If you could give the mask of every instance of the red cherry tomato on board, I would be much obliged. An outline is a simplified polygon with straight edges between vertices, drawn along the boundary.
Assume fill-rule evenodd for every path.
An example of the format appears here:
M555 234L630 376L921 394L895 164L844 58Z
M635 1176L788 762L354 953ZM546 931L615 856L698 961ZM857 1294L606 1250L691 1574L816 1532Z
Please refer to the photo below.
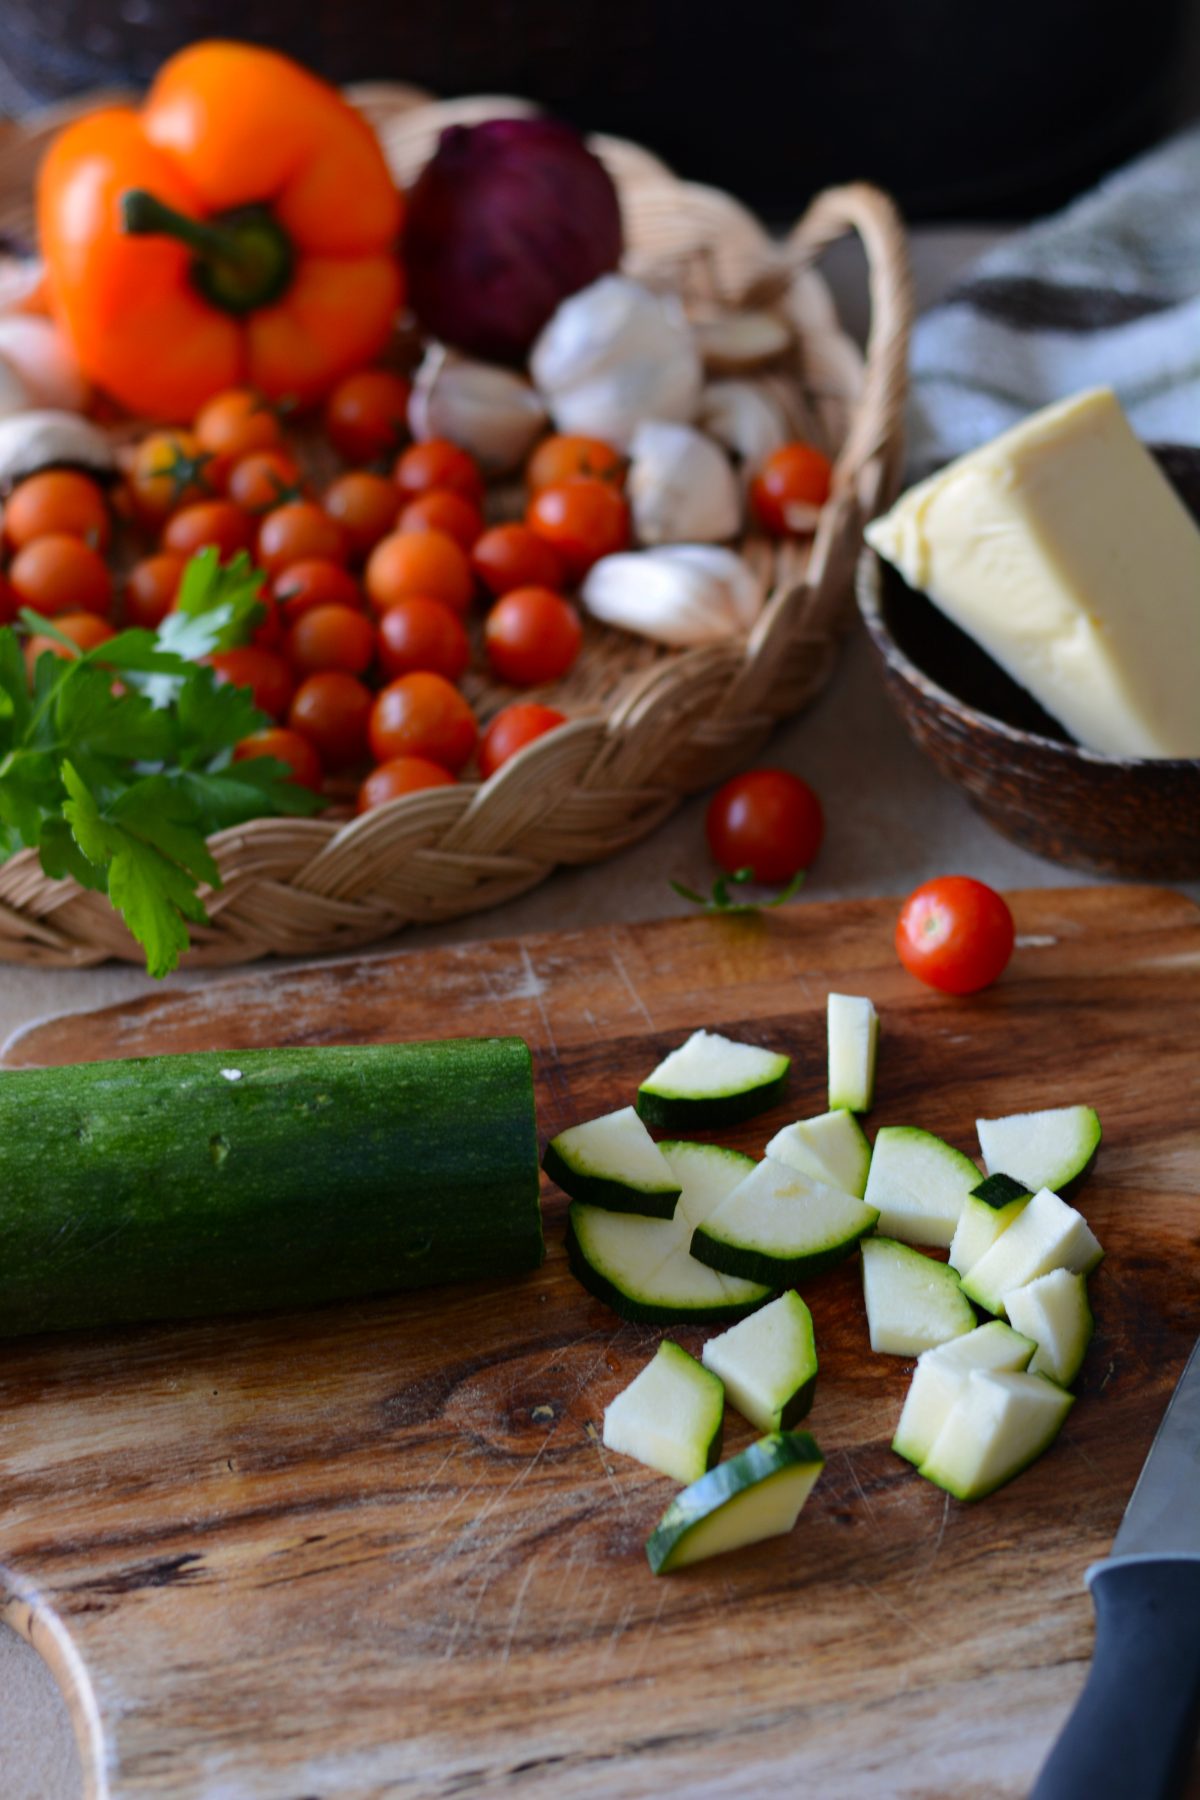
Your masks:
M904 903L897 924L895 938L897 953L905 968L923 982L943 992L961 995L976 992L992 984L1007 966L1014 944L1014 921L1004 898L982 882L963 876L943 876L919 886Z
M756 882L786 882L813 863L823 840L824 822L820 800L806 782L783 769L756 769L734 778L717 790L709 804L705 827L710 849L716 863L729 875L749 866Z

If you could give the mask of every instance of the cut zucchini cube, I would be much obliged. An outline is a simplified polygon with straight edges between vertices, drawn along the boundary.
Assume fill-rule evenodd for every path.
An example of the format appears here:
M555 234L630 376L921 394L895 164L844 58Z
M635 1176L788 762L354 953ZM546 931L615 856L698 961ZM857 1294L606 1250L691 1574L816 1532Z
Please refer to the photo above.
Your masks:
M870 1237L863 1242L863 1284L871 1346L874 1351L913 1357L973 1330L977 1320L953 1269L906 1245L883 1237Z
M723 1380L728 1401L751 1423L768 1432L791 1428L810 1410L818 1367L811 1312L801 1297L790 1289L743 1321L704 1344L702 1362Z
M871 1157L870 1145L854 1113L843 1108L784 1126L767 1144L765 1154L787 1164L823 1183L860 1198L864 1197Z
M1032 1196L1005 1174L987 1176L972 1192L965 1202L950 1246L949 1263L963 1277L1020 1215Z
M855 1112L867 1112L873 1103L878 1039L878 1016L870 998L830 993L827 999L828 1081L828 1104L831 1111L845 1109Z
M647 1559L654 1574L665 1574L700 1560L790 1532L825 1463L819 1448L809 1434L784 1432L766 1436L701 1477L673 1500L646 1544Z
M1029 1370L1043 1374L1062 1387L1069 1387L1079 1372L1095 1327L1087 1295L1086 1279L1082 1273L1059 1268L1005 1294L1002 1301L1013 1326L1037 1344Z
M879 1212L879 1233L906 1243L949 1247L965 1204L981 1177L973 1162L957 1149L925 1130L903 1127L884 1127L876 1134L864 1199Z
M684 1484L695 1481L718 1461L722 1440L724 1392L721 1380L670 1340L664 1340L654 1357L604 1411L603 1443L610 1449L630 1457Z
M564 1130L549 1142L542 1165L546 1173L572 1199L611 1210L667 1219L672 1218L681 1189L658 1147L634 1108L627 1107Z
M790 1057L699 1029L659 1064L638 1088L637 1110L649 1124L664 1130L710 1130L741 1122L773 1106L783 1093L790 1064Z
M951 1408L965 1386L973 1368L1009 1372L1027 1369L1035 1348L1033 1341L997 1319L919 1355L892 1445L893 1451L918 1466L925 1461Z
M976 1122L980 1146L989 1173L1004 1172L1018 1181L1031 1193L1046 1187L1058 1193L1079 1182L1092 1164L1101 1141L1100 1119L1094 1109L1083 1104L1011 1115L995 1119L980 1119Z
M1047 1188L1034 1195L1016 1220L970 1270L963 1282L964 1292L989 1313L1004 1315L1004 1296L1058 1267L1086 1274L1101 1260L1104 1252L1080 1213Z
M963 1501L983 1498L1022 1472L1054 1442L1072 1405L1073 1397L1040 1374L974 1370L948 1415L919 1473Z

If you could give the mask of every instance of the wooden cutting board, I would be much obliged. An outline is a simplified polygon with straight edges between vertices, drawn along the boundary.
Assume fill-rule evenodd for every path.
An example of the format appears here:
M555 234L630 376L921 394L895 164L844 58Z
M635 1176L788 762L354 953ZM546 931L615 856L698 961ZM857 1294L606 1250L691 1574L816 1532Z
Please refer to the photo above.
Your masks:
M196 1049L517 1031L535 1048L542 1133L630 1100L637 1079L690 1028L708 1024L794 1054L790 1103L727 1138L755 1150L781 1122L823 1108L826 990L870 993L883 1017L879 1093L871 1124L918 1122L973 1151L975 1116L1084 1099L1100 1108L1106 1139L1083 1203L1109 1254L1092 1285L1098 1328L1072 1416L1052 1454L986 1504L963 1507L924 1482L888 1448L911 1365L869 1352L856 1262L809 1284L822 1368L810 1422L828 1465L794 1535L661 1580L650 1577L641 1548L674 1486L600 1445L602 1409L649 1357L661 1333L622 1323L573 1284L562 1255L563 1198L547 1192L548 1262L527 1279L291 1316L138 1330L0 1346L0 1554L16 1620L54 1662L74 1706L94 1794L197 1800L365 1800L365 1796L745 1796L805 1790L821 1797L1023 1795L1081 1683L1092 1638L1083 1569L1106 1550L1197 1326L1200 1159L1200 914L1180 895L1116 887L1016 895L1020 950L997 989L957 1003L922 989L896 966L892 902L809 905L754 919L678 921L360 960L304 973L261 971L112 1011L40 1024L8 1048L9 1065ZM730 1414L727 1450L756 1435ZM679 1328L676 1339L697 1353L704 1333Z

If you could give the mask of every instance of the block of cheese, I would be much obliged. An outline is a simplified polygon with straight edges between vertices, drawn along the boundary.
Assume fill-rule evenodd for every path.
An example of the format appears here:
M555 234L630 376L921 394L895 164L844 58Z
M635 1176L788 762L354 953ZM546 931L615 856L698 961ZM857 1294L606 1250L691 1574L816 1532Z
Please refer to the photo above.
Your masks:
M1048 407L910 490L865 533L871 546L981 646L1086 748L1127 757L1200 757L1200 529L1129 425L1112 390L1097 389Z

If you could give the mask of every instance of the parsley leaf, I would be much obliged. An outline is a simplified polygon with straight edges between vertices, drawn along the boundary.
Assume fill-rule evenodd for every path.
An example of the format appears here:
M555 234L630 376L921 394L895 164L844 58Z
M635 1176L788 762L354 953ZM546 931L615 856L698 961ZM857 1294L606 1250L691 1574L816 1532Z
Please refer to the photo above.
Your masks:
M698 906L704 912L730 915L745 914L781 906L794 897L804 883L806 871L801 870L780 890L771 896L756 900L739 900L730 895L730 884L741 887L754 881L754 870L750 867L744 867L731 874L719 876L714 880L710 896L706 896L672 878L669 884L680 897Z

